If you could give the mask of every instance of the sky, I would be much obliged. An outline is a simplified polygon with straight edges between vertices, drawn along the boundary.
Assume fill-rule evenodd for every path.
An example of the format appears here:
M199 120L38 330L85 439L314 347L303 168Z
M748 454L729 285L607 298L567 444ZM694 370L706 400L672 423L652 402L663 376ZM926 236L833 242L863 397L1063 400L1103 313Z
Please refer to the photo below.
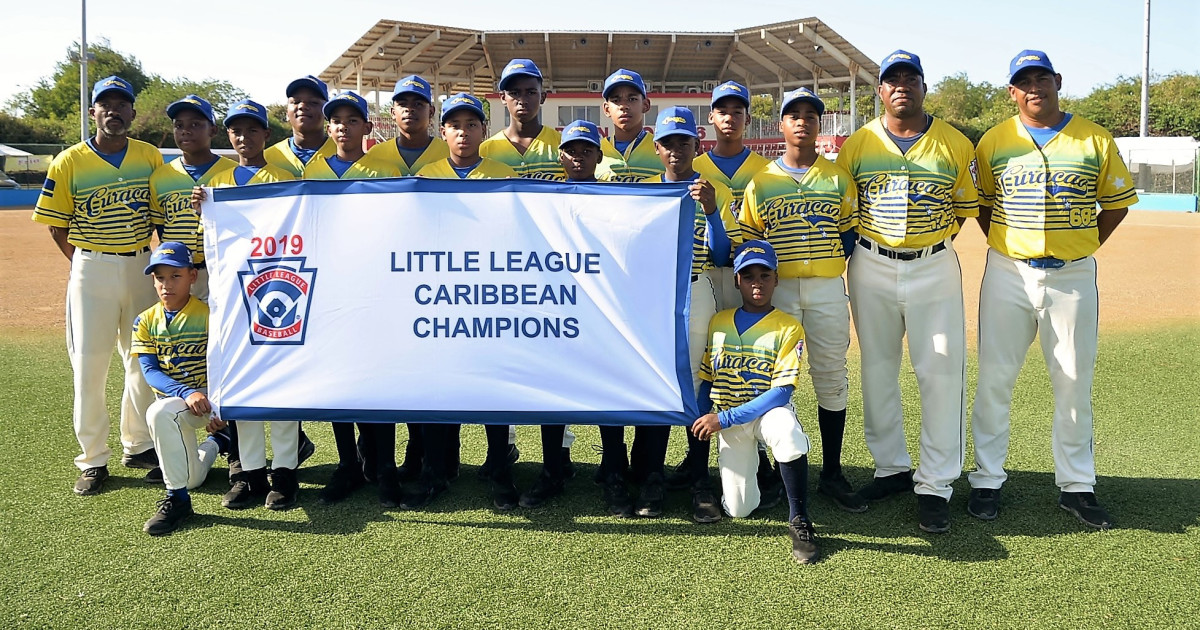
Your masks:
M1008 61L1023 48L1044 49L1064 78L1064 93L1079 97L1122 76L1141 75L1145 2L1139 0L1008 0L1004 2L964 0L842 0L838 2L690 1L682 14L666 10L671 4L610 0L590 4L587 12L563 9L577 5L567 0L525 0L520 16L499 1L455 3L453 12L444 10L448 3L363 0L216 3L191 6L158 0L88 0L88 42L106 39L114 49L138 58L147 72L171 78L224 79L263 103L282 102L284 86L294 77L321 72L380 19L491 30L607 30L720 32L816 16L875 61L900 48L921 56L930 87L945 76L964 71L972 81L1005 84ZM14 2L5 8L0 63L0 105L51 73L81 32L80 0ZM1200 72L1200 3L1196 0L1153 0L1151 15L1151 73ZM166 6L187 7L168 12Z

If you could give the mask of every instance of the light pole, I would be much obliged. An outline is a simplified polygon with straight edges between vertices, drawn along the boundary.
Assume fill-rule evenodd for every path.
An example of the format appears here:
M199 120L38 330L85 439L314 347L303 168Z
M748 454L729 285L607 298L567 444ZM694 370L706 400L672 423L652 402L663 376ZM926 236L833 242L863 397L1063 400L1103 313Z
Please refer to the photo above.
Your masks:
M88 109L90 102L88 91L88 58L86 34L87 17L86 0L81 0L82 10L82 19L79 62L80 60L80 102L81 106L80 123L81 142L86 142L89 136Z
M1148 137L1149 84L1150 78L1150 22L1151 0L1145 0L1144 38L1143 49L1143 69L1141 87L1140 137Z

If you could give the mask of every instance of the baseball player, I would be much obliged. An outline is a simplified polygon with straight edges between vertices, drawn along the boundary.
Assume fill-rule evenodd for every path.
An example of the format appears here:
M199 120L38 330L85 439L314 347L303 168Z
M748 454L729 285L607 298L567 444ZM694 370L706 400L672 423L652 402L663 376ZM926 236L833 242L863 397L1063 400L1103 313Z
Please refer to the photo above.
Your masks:
M977 216L977 195L973 179L974 152L969 139L946 123L929 115L922 109L926 88L919 56L899 49L882 61L878 90L886 111L847 139L836 162L854 177L858 189L857 248L848 265L847 279L852 312L861 352L865 439L876 465L875 478L858 492L868 502L916 490L921 530L936 533L949 531L950 484L961 474L965 452L965 328L960 266L951 241L967 217ZM906 338L921 397L920 464L914 475L905 440L899 383L902 343Z
M159 231L161 241L184 242L193 253L193 264L197 272L197 279L192 288L198 298L207 302L208 294L208 276L204 261L203 240L198 214L191 203L192 190L197 186L211 186L212 179L233 170L238 164L212 153L211 142L218 132L211 104L197 95L189 95L167 106L166 114L172 120L174 141L183 155L155 170L149 181L151 193L150 208L151 221Z
M818 402L817 414L823 450L823 464L817 491L830 496L842 509L852 512L864 512L868 505L854 493L841 468L841 449L845 427L848 384L846 361L850 338L849 305L842 277L853 243L857 190L849 172L819 155L816 146L825 107L819 96L803 86L784 95L780 111L780 130L787 147L784 154L753 177L746 189L740 217L743 234L748 238L764 239L774 247L779 259L778 284L773 303L804 325L809 371Z
M154 470L159 465L144 414L154 398L130 352L134 317L155 302L153 292L141 273L148 259L152 230L149 214L149 177L162 163L161 153L152 145L128 138L129 127L135 116L133 88L128 81L113 75L95 83L89 113L97 128L95 136L60 153L52 162L32 219L47 226L56 245L71 264L66 300L67 347L73 370L74 399L73 414L75 434L83 452L74 461L82 472L75 485L76 495L99 494L107 477L109 423L105 400L105 386L114 343L120 352L125 374L120 427L124 466Z
M663 167L653 143L653 136L645 128L645 117L652 107L644 83L639 73L623 68L612 73L604 82L602 111L612 122L614 127L612 137L602 139L603 158L599 171L609 173L608 180L616 182L637 182L662 173Z
M731 191L724 185L703 179L693 168L694 159L699 151L699 140L694 114L685 107L666 107L660 113L655 127L654 144L664 168L664 174L642 180L646 182L674 182L691 181L691 195L697 202L694 232L688 342L694 388L699 389L699 367L706 343L708 322L716 312L715 297L711 280L705 273L712 266L725 264L729 257L730 243L740 239L740 230L732 214L733 198ZM653 431L661 432L659 441L641 458L636 451L632 458L636 476L645 478L634 511L640 516L658 516L661 512L665 487L663 465L669 432L669 427L651 427ZM720 521L721 515L714 496L708 470L708 456L706 450L701 457L692 457L693 475L692 479L693 519L700 523Z
M386 507L396 507L400 502L401 491L395 460L395 425L391 423L358 423L360 438L355 440L354 423L333 421L332 426L340 462L319 496L321 502L327 504L339 502L370 480L377 481L380 504ZM353 92L347 91L325 103L321 113L329 122L329 134L336 144L336 153L327 157L315 157L305 166L303 179L364 179L400 176L399 166L365 154L362 142L372 129L365 99Z
M368 153L373 159L377 158L397 164L403 176L413 176L425 165L448 157L449 153L444 140L431 136L430 128L434 113L432 89L428 81L417 75L409 75L397 81L392 97L391 111L399 132L394 142L383 142L372 146Z
M497 87L510 118L510 124L482 143L479 151L482 156L500 161L512 167L520 177L562 181L565 177L558 158L559 134L553 127L543 125L540 119L540 108L546 98L542 76L536 64L531 59L512 59L503 70Z
M325 83L311 74L292 81L286 88L285 93L288 100L286 112L287 119L293 130L292 136L269 147L264 153L267 162L290 172L297 178L301 178L306 166L315 156L328 157L336 152L335 142L327 136L322 110L328 99L328 89Z
M760 496L756 478L758 441L766 441L779 465L789 505L788 533L792 541L792 558L803 565L817 561L819 554L814 530L807 512L807 455L810 444L790 404L797 380L804 346L804 329L799 321L772 305L772 295L778 284L778 260L769 242L750 239L738 250L734 265L738 287L743 296L743 306L715 314L708 328L708 339L700 368L701 386L697 395L702 415L692 424L691 431L705 442L716 434L723 493L722 504L728 515L737 518L748 516L759 504Z
M487 133L487 122L482 102L474 96L459 92L443 101L440 120L442 136L448 146L449 158L428 164L418 172L418 176L447 179L493 179L518 177L516 172L506 163L480 156L480 147ZM450 480L458 476L461 425L444 423L424 425L425 454L424 465L417 483L403 495L400 508L415 509L425 506L448 488ZM513 510L521 501L512 477L512 465L518 453L509 443L509 427L505 425L485 425L488 453L483 467L491 484L494 505L501 510Z
M256 101L245 99L232 104L223 122L231 145L239 157L238 165L234 169L220 173L210 179L209 185L213 187L235 186L293 180L297 178L288 171L268 163L264 154L270 133L270 129L265 107ZM192 190L203 194L203 188L198 186ZM202 197L194 201L203 201Z
M1097 349L1098 301L1094 252L1110 237L1137 199L1133 182L1110 133L1092 122L1060 110L1058 94L1063 81L1043 51L1023 50L1011 61L1009 93L1020 113L986 132L978 146L980 205L979 224L988 237L989 250L981 288L979 331L979 375L972 418L977 470L970 473L969 514L988 521L997 518L1010 430L1010 409L1014 385L1034 337L1039 338L1055 395L1052 431L1056 483L1060 490L1059 505L1091 528L1108 529L1114 521L1096 499L1093 439L1092 385Z
M206 303L191 293L197 274L188 245L169 241L161 244L153 253L143 273L151 276L160 301L138 315L134 323L131 354L137 355L142 374L158 398L148 409L149 426L160 458L167 494L143 529L149 535L163 535L172 532L194 513L188 490L201 486L221 449L216 436L225 423L211 415L212 408L207 396L207 372L206 359L209 310ZM205 428L211 435L197 446L195 430Z

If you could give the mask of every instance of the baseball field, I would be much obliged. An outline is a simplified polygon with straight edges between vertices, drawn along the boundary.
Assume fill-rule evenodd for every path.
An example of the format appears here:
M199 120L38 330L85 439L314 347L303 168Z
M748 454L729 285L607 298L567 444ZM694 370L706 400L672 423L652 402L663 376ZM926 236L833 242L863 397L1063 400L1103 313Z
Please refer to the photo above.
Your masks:
M791 562L782 505L747 519L696 526L687 493L670 494L666 516L653 521L604 517L598 488L589 481L599 460L596 428L580 426L573 454L579 473L563 496L544 509L496 513L474 472L483 459L484 437L480 427L464 428L463 477L425 511L384 510L368 490L333 508L317 505L316 492L333 471L336 455L329 425L306 424L318 451L300 471L300 507L286 512L225 510L219 500L228 487L223 458L194 496L197 516L174 535L152 539L140 530L164 491L141 481L144 472L114 466L104 494L86 499L72 494L77 446L71 424L72 385L63 332L67 263L26 209L0 212L0 628L397 628L552 627L713 628L742 627L879 628L1195 628L1200 618L1200 302L1200 214L1133 213L1098 254L1102 336L1095 385L1097 496L1118 521L1116 530L1092 532L1057 507L1050 444L1052 396L1041 353L1035 345L1015 391L1010 469L998 521L983 522L966 515L966 474L955 485L950 534L930 535L918 530L914 498L894 496L862 514L846 514L814 492L810 505L825 559L807 568ZM873 464L863 442L856 348L851 349L851 399L845 451L848 478L857 487L870 479ZM977 298L986 245L973 221L956 242L963 267L969 341L974 346ZM519 430L518 487L531 485L540 465L537 431ZM910 451L915 453L917 392L911 368L902 371ZM109 378L110 444L118 450L119 361ZM802 381L796 409L815 440L815 400ZM683 433L672 435L669 464L682 457ZM974 392L974 357L969 366L968 397ZM820 465L820 447L813 451L813 478Z

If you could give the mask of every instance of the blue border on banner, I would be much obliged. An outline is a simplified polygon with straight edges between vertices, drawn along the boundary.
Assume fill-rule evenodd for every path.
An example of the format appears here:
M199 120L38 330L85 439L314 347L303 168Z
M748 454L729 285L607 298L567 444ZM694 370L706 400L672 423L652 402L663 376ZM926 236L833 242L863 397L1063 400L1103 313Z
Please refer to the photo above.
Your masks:
M573 412L543 411L508 411L504 412L439 410L389 410L323 409L239 407L220 407L222 419L237 421L316 421L390 423L406 423L410 422L433 423L515 425L537 425L574 424L628 426L690 426L696 416L689 411L678 412L636 411L577 411Z
M600 182L574 183L527 179L469 179L459 180L418 177L400 177L356 180L298 180L212 189L213 202L222 202L296 196L356 194L390 194L408 192L445 193L478 192L569 193L596 195L635 195L655 197L679 197L691 182L669 183L634 183Z

